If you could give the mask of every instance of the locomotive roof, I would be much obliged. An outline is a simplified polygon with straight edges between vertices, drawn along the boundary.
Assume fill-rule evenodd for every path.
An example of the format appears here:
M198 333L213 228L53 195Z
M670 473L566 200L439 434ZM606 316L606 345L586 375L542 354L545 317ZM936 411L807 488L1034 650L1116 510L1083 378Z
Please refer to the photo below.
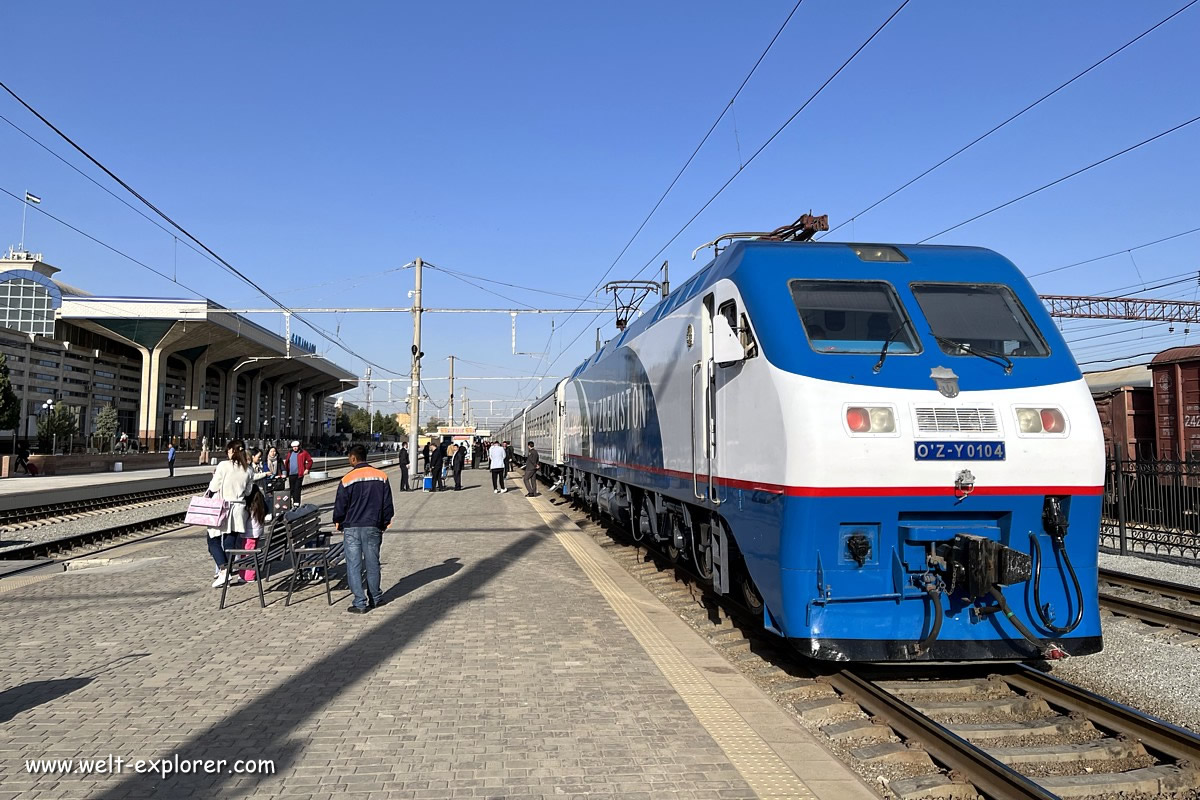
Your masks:
M707 264L679 285L666 297L647 310L623 331L574 368L567 376L573 377L649 326L666 313L702 293L714 283L746 267L755 268L761 259L765 268L780 251L803 253L821 267L836 270L874 270L881 274L894 274L907 268L920 269L926 273L945 256L968 256L971 264L964 264L961 259L947 265L946 277L960 279L964 269L985 270L989 267L1014 269L1008 260L991 250L975 246L852 242L785 242L751 239L734 241ZM855 249L868 250L873 247L895 248L906 257L907 261L869 261L855 254Z

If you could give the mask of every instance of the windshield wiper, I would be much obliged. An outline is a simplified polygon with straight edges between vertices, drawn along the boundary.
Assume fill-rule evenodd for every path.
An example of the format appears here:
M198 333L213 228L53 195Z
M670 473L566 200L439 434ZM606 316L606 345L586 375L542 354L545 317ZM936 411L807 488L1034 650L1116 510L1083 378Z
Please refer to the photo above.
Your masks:
M872 369L874 373L879 373L888 354L890 345L895 339L910 323L906 318L901 324L890 333L884 342L879 355L879 359Z
M960 351L973 355L1003 366L1006 375L1011 374L1013 367L1013 361L1003 354L979 348L974 347L969 343L937 335L931 331L931 336L941 345L947 345L956 348Z

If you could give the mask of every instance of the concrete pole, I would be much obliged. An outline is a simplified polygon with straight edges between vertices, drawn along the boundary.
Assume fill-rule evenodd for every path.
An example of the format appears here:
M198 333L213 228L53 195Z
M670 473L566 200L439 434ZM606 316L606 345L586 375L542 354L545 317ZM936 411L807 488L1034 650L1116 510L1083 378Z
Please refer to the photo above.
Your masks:
M413 334L410 393L411 410L409 440L410 474L412 482L420 480L418 476L418 464L420 404L420 370L422 353L421 348L422 280L423 260L417 257L414 266L414 288L412 308L413 320Z
M450 363L449 368L449 395L448 412L449 416L448 423L451 427L455 425L454 396L454 366L455 356L452 355L448 357Z
M373 440L373 419L371 411L371 392L372 388L371 381L372 371L370 366L367 366L365 372L366 400L366 410L369 420L369 438Z

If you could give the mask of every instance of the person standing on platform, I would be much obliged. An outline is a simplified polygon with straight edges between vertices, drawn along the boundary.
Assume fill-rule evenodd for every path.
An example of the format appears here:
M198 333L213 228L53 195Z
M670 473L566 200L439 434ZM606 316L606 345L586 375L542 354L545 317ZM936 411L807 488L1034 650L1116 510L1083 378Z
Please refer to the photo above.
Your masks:
M252 474L241 440L232 440L227 447L227 460L220 463L213 475L207 490L208 496L219 496L229 504L229 512L222 526L207 529L209 551L216 565L216 577L211 585L218 589L226 583L227 550L234 548L237 535L247 533L247 509L245 501L253 487ZM230 576L229 583L235 585L241 583L241 576Z
M514 457L513 448L510 442L506 440L502 443L505 451L505 464L504 466L506 474L511 472L514 461Z
M407 444L403 444L399 452L399 457L401 472L401 482L400 491L405 492L410 491L409 481L410 459Z
M507 491L505 484L506 467L507 459L505 449L498 443L493 443L489 449L488 454L494 493L499 494Z
M465 465L466 455L466 444L460 444L451 461L451 468L454 481L454 490L459 492L462 488L461 481L461 476Z
M175 478L175 444L173 441L167 449L167 478Z
M446 453L445 444L441 443L436 448L432 450L429 457L430 461L430 470L432 477L432 491L436 492L445 489L444 483L443 470L445 465Z
M420 461L419 468L424 472L429 472L431 443L427 441L420 451Z
M527 492L526 497L536 497L540 494L537 490L537 475L540 464L540 458L533 441L527 442L527 452L524 464L523 477L523 481Z
M380 552L383 531L389 527L394 515L394 509L390 485L384 471L366 464L366 449L361 445L354 445L349 451L350 470L342 479L337 489L333 517L336 528L343 532L348 584L355 599L347 611L351 613L362 614L382 604ZM366 578L366 591L364 594L363 577L364 570Z
M304 475L313 468L313 460L310 454L301 448L301 443L294 439L291 443L291 450L284 462L285 473L288 478L290 494L294 508L301 504L302 482Z
M268 450L264 462L265 470L267 474L274 476L283 474L283 464L276 447L273 444Z
M202 440L199 459L199 465L204 466L209 464L210 456L209 444L207 436L203 436Z

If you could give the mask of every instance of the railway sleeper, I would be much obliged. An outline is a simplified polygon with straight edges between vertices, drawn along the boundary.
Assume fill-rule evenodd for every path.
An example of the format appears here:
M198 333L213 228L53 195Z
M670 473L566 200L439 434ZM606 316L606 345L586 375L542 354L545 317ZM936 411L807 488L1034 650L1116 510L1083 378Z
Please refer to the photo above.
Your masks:
M1007 747L989 747L988 753L1001 762L1017 769L1024 774L1074 774L1092 768L1102 767L1105 772L1125 771L1154 765L1156 760L1149 755L1138 741L1124 739L1106 738L1095 741L1071 744L1056 744Z
M875 682L877 686L897 696L905 699L921 697L930 699L939 698L951 699L960 698L1003 697L1012 693L1004 682L987 678L969 678L925 681L886 680Z
M967 723L947 725L950 731L972 743L983 746L999 746L1023 744L1050 743L1051 739L1058 741L1089 741L1101 738L1103 734L1086 719L1066 716L1056 716L1051 718L1023 721L1009 721L989 723Z
M971 701L926 702L910 703L917 710L942 724L946 724L967 721L1008 721L1012 719L1027 720L1049 717L1054 715L1045 700L1039 697L1017 696Z
M1038 779L1038 784L1062 798L1088 798L1100 796L1143 796L1156 797L1200 791L1200 771L1191 766L1159 765L1118 773L1093 773L1084 775L1052 776Z
M886 741L863 746L850 751L851 756L864 764L875 765L890 764L926 767L933 769L934 765L928 754L917 745L907 745L900 742Z
M888 785L888 789L900 800L979 800L979 795L974 786L941 773L931 773L893 780Z

